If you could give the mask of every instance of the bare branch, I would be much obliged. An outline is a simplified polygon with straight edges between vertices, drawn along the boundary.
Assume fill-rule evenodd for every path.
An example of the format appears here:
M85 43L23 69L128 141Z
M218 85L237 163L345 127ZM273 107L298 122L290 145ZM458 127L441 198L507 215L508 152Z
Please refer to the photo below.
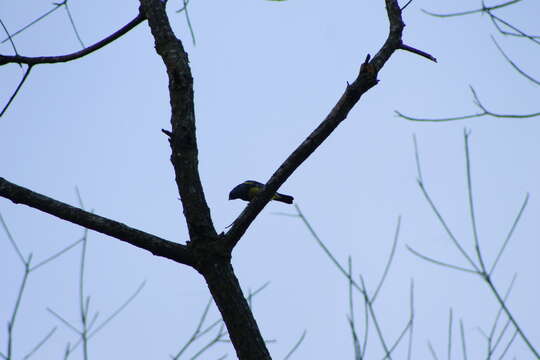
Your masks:
M469 269L462 267L446 263L432 258L422 254L415 250L411 247L409 245L405 245L410 252L426 261L434 263L434 264L466 272L470 273L477 274L476 270Z
M401 216L398 216L398 218L393 241L391 251L386 265L379 283L372 297L372 302L375 302L377 296L388 274L392 261L394 257L397 244L399 237L400 230L401 226Z
M460 330L461 344L463 360L467 360L467 353L465 332L464 329L463 322L460 318Z
M0 196L7 198L16 203L21 203L71 222L101 233L108 235L135 246L150 251L155 255L164 257L180 263L192 266L194 265L194 259L192 254L186 246L165 240L161 238L127 226L121 223L93 214L45 196L9 182L0 176Z
M18 30L11 34L3 40L0 43L1 44L2 44L8 41L12 38L19 34L41 20L45 18L52 13L60 8L63 4L64 3L56 3L52 5L56 6L55 7L49 10Z
M428 53L427 53L423 51L407 45L405 44L401 44L400 47L400 49L419 55L428 59L436 63L437 61L437 59Z
M451 17L460 16L478 13L485 12L502 8L506 6L512 5L521 1L523 0L512 0L501 4L489 7L487 7L483 6L482 8L478 9L459 12L449 13L436 13L432 12L422 9L423 12L429 15L437 17Z
M8 38L10 42L12 47L15 54L18 54L17 50L11 35L8 30L3 21L0 18L0 24L7 35Z
M165 4L160 0L141 0L141 9L148 21L154 39L156 52L160 55L167 70L169 82L169 93L171 108L171 122L172 130L169 137L172 152L171 160L175 173L175 178L182 203L190 239L194 246L204 246L210 243L216 243L217 236L203 190L198 169L198 149L196 135L194 104L193 81L188 56L183 47L182 43L174 34L165 10ZM223 257L231 256L224 251Z
M56 331L57 327L55 327L51 329L44 337L31 351L24 356L23 360L27 360L28 359L40 349L51 337L54 333Z
M514 232L515 228L516 228L527 205L528 204L529 194L527 193L525 197L524 201L511 227L509 232L506 237L493 263L490 270L489 271L489 275L491 276L506 247Z
M525 72L512 61L502 49L498 43L492 35L491 38L494 43L499 51L511 66L520 74L532 82L537 85L540 85L540 81L537 80Z
M136 17L123 27L114 33L100 41L80 51L65 55L55 56L29 57L16 55L12 56L0 55L0 65L4 65L10 63L25 64L29 65L58 63L71 61L85 56L105 46L119 38L141 23L146 19L139 13Z
M540 41L538 40L540 36L530 35L513 25L499 17L495 15L490 12L487 12L494 25L501 34L506 35L524 38L528 39L535 43L535 44L540 45ZM513 33L503 30L499 25L499 23L516 32Z
M334 107L324 120L293 152L274 173L267 182L263 191L253 200L247 206L235 221L226 235L229 248L233 248L255 218L270 200L272 196L287 179L330 135L347 116L349 112L360 99L363 94L378 83L377 75L393 53L403 45L402 36L404 25L398 3L394 0L386 0L386 9L390 25L389 34L384 44L371 61L369 54L361 67L359 75L352 83L347 85L345 91Z
M83 50L85 47L85 46L75 24L74 20L68 5L67 0L64 1L64 6L70 22L73 30Z
M297 350L304 340L307 333L307 330L304 330L302 334L298 340L292 348L287 354L284 358L284 360L288 360L294 353Z
M395 111L396 115L407 120L413 121L428 122L442 122L460 120L489 116L497 118L516 118L520 119L527 118L531 118L540 116L540 112L533 113L527 114L502 114L493 112L487 109L480 101L476 92L472 86L469 87L473 95L473 103L481 109L482 111L478 113L467 115L455 117L439 118L419 118L405 115L399 111Z
M14 238L9 230L9 229L2 215L0 213L0 223L1 223L5 233L16 252L19 258L19 259L23 265L26 265L26 261Z
M471 169L470 162L469 139L469 133L467 129L464 129L464 138L465 152L466 166L467 192L468 196L469 210L471 221L475 251L477 256L479 266L482 272L485 273L486 269L480 247L478 231L476 223L476 219L474 207L473 194L472 188Z
M103 328L118 315L135 299L142 290L144 287L147 281L143 281L134 292L133 294L129 296L123 304L122 304L109 316L99 325L98 325L96 329L89 333L88 338L89 339L93 337L96 334Z

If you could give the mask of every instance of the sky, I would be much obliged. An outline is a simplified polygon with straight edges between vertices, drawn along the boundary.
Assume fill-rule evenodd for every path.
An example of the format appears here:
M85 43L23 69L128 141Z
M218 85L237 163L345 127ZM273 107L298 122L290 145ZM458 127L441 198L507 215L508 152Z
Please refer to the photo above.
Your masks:
M425 118L458 116L478 112L468 86L473 86L484 105L494 112L511 114L539 112L537 86L515 72L490 41L492 34L516 63L537 78L539 47L529 40L500 36L487 16L475 15L445 19L430 17L420 9L443 12L464 11L481 5L462 0L442 4L420 0L412 2L404 12L404 43L435 55L438 64L404 51L396 52L379 74L380 83L365 95L335 132L283 185L279 191L292 196L317 233L344 267L350 255L355 279L363 278L370 293L377 287L391 249L399 216L402 222L393 264L373 307L388 344L398 337L409 317L409 287L414 282L414 321L413 358L430 358L429 341L441 359L447 356L449 311L454 315L452 359L462 359L458 323L462 319L470 358L485 357L486 338L499 309L495 298L478 276L434 265L411 254L406 245L439 260L461 266L467 265L441 226L419 188L413 139L416 135L424 185L455 236L467 251L473 255L473 236L468 204L464 133L468 130L472 183L479 242L488 264L492 264L527 194L530 200L511 240L492 277L502 294L517 274L507 305L532 343L540 349L538 262L540 225L539 118L513 119L486 117L451 122L413 122L397 117L394 111ZM356 75L367 53L375 54L386 38L388 25L383 0L329 2L300 0L281 2L254 0L229 2L190 1L188 9L197 44L193 44L184 14L174 12L182 6L169 0L170 23L189 54L194 80L200 174L216 229L222 232L245 207L244 201L228 201L228 191L247 178L265 182L292 151L321 122ZM37 66L0 123L0 177L71 205L78 205L77 187L86 209L172 241L186 242L187 232L169 158L171 149L161 130L171 128L166 71L155 50L146 22L120 39L93 54L69 63ZM245 293L270 282L252 301L255 316L274 359L283 359L305 329L306 338L292 359L354 359L348 319L348 284L299 219L293 206L273 202L264 209L233 252L233 265ZM85 294L90 296L90 312L98 312L98 324L116 310L145 281L144 288L131 304L90 340L90 358L167 358L178 351L192 334L210 296L203 280L194 270L103 235L89 231L85 267ZM14 328L14 359L23 358L52 327L58 329L33 358L53 359L62 357L67 343L75 343L78 335L46 310L51 309L73 324L79 323L79 274L81 246L30 274ZM23 254L32 254L34 265L83 237L83 228L0 198L0 213ZM73 1L68 3L80 36L87 47L118 29L137 15L138 2ZM62 8L13 39L21 56L64 55L81 47ZM5 232L0 231L0 349L5 355L7 327L24 269ZM0 18L12 33L53 7L51 2L32 1L0 3ZM532 33L539 34L537 19L540 3L529 0L497 13ZM0 68L0 105L6 102L24 72L15 64ZM231 344L219 343L200 359L235 358ZM371 325L367 353L369 359L383 358L383 351ZM516 339L506 358L533 359L520 339ZM362 298L355 293L355 321L362 336L364 319ZM211 337L194 344L184 358L191 358ZM395 350L393 359L406 359L406 341ZM13 54L7 41L0 45L0 54ZM212 306L208 316L209 323L220 316ZM82 358L80 348L69 358Z

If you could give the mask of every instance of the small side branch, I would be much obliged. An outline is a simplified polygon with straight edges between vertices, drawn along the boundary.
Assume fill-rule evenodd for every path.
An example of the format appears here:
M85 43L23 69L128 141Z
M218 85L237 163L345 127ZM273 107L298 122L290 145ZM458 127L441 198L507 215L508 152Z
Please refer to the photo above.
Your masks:
M412 47L405 44L401 44L400 49L419 55L428 59L436 63L437 63L437 59L428 53L418 49Z

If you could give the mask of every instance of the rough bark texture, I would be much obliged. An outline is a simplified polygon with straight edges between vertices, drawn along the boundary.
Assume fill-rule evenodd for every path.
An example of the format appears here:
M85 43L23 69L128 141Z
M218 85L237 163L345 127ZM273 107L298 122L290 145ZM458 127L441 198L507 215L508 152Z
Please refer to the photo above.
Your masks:
M155 255L164 257L183 264L194 266L195 260L190 250L184 245L178 244L130 227L126 225L88 212L40 194L20 186L14 184L0 177L0 196L9 199L15 203L19 204L24 204L68 221L113 237L138 247L149 251Z
M256 322L243 294L230 262L230 249L226 248L224 239L216 233L211 220L210 212L205 199L198 171L198 154L195 123L193 89L193 81L187 55L180 40L176 38L170 26L165 10L165 6L160 0L141 0L141 9L148 20L155 42L156 51L162 58L168 74L171 111L171 120L172 130L169 136L172 152L171 158L189 232L190 240L188 247L196 259L195 267L205 278L213 298L221 313L230 337L239 359L271 359Z
M209 289L227 327L231 341L236 351L238 359L247 360L265 360L271 358L252 312L244 296L231 264L228 259L209 258L201 264L199 270L205 278Z
M141 9L148 21L155 43L155 49L162 59L165 65L169 81L169 90L171 109L171 120L172 130L170 140L172 150L171 161L174 168L176 181L181 199L191 242L205 242L212 241L217 235L213 226L200 179L198 169L198 151L196 137L193 90L193 80L189 64L188 56L184 49L180 40L175 37L165 11L165 4L158 0L141 0Z

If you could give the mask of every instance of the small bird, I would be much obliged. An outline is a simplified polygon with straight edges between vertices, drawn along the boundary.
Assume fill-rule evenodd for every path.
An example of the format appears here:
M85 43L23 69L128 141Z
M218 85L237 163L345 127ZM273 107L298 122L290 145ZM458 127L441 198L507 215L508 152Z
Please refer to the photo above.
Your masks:
M263 188L264 184L252 180L248 180L238 185L232 189L229 195L229 200L238 199L247 201L251 201ZM283 202L288 204L292 204L294 199L293 197L285 194L275 193L272 200Z

